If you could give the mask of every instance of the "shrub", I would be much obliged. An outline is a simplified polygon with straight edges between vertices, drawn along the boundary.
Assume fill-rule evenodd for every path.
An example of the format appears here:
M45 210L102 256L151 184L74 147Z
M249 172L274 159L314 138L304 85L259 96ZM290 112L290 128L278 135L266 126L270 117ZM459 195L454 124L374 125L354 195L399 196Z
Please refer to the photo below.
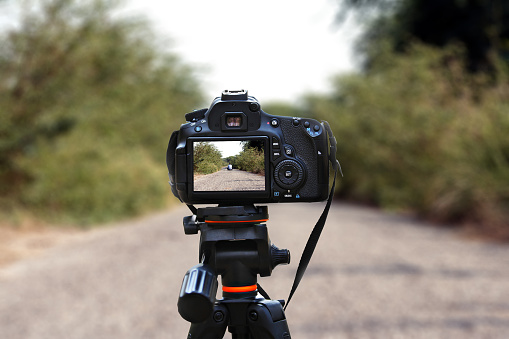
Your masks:
M247 147L237 155L233 164L237 168L241 170L263 175L264 175L264 169L265 164L264 157L264 153L260 150L251 147Z
M404 55L387 54L380 56L372 71L363 75L343 76L335 79L335 92L327 98L319 97L307 99L310 113L330 122L338 142L338 153L345 175L338 188L338 194L347 198L379 205L386 208L411 209L426 217L444 222L468 222L476 224L478 228L497 237L508 237L509 229L509 140L506 135L509 128L509 105L506 100L509 95L507 82L493 84L481 78L465 73L461 60L462 52L457 47L441 50L415 45L411 53Z
M198 142L194 147L194 153L193 157L194 167L194 173L204 174L208 174L213 173L219 171L222 167L226 165L222 158L222 154L216 146L207 142Z
M120 218L125 218L162 207L168 200L167 186L161 183L165 170L151 158L149 153L141 147L130 149L120 148L116 149L105 145L101 146L92 142L82 142L88 138L80 138L76 134L62 140L62 147L41 147L37 155L29 160L21 162L22 166L32 166L33 184L23 191L22 200L36 212L48 220L59 223L76 222L83 224L95 223ZM82 140L78 143L74 138Z
M164 161L167 141L172 130L178 128L183 114L201 103L201 94L191 70L179 62L175 55L162 51L158 46L149 26L142 20L112 15L116 9L111 1L64 1L42 0L33 9L29 6L23 12L20 25L0 37L0 153L0 208L9 211L14 204L21 209L38 211L44 216L56 216L79 223L103 221L125 217L162 206L168 199L167 172Z

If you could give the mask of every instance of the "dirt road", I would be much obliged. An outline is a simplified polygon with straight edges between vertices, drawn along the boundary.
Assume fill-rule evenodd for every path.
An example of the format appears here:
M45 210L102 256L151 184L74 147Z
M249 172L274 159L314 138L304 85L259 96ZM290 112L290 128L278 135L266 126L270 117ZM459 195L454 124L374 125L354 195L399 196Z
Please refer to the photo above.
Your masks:
M217 172L206 175L199 176L194 183L194 191L250 191L265 190L265 176L235 169L229 170L226 167Z
M332 208L325 230L306 274L286 313L293 338L509 338L509 247L466 240L451 231L420 223L409 217L381 213L375 210L336 203ZM0 270L0 339L141 338L186 338L188 325L177 313L176 303L183 274L198 261L198 236L185 236L182 229L182 217L189 214L187 209L178 209L92 232L66 245L59 245L36 257L17 262ZM324 203L309 204L277 204L269 206L270 220L268 224L272 243L292 251L292 264L275 268L272 277L260 279L261 284L274 299L287 298L300 255L310 231L320 214Z

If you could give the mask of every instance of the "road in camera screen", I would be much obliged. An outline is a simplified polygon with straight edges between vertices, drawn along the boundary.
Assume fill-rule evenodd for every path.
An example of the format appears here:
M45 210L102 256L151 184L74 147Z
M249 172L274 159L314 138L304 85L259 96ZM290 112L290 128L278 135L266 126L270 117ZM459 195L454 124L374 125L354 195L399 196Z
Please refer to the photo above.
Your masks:
M194 184L194 190L197 191L265 191L265 176L235 169L229 170L225 167L219 171L211 174L203 175L195 175Z

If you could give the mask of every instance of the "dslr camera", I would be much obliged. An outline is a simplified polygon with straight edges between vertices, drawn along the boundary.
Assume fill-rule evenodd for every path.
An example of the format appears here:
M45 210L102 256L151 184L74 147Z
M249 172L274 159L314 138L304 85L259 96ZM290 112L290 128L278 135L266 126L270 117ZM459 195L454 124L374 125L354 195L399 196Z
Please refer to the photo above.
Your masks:
M308 118L277 116L268 114L262 110L259 101L244 90L235 91L225 90L220 97L215 98L209 108L197 110L185 115L187 123L183 124L178 131L173 132L168 147L166 157L172 193L185 204L216 203L223 205L305 201L310 202L326 200L328 195L329 169L329 161L335 164L336 141L327 122L321 122Z

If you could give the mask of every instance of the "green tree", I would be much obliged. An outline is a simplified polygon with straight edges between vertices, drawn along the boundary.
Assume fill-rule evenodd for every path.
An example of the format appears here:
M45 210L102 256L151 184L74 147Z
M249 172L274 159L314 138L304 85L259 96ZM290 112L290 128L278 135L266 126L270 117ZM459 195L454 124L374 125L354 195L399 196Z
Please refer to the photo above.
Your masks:
M219 171L222 167L226 166L225 162L222 158L222 154L216 146L210 143L206 142L199 142L194 145L193 158L194 173L203 174L208 174L213 173Z
M509 64L509 2L502 0L404 0L400 1L382 0L344 0L341 15L345 15L344 11L353 10L358 13L359 18L364 16L368 17L367 30L361 42L361 49L367 58L368 68L387 43L393 51L401 53L407 51L415 41L442 48L452 43L461 43L465 48L465 58L468 69L475 72L481 71L496 76L497 63L500 58Z
M159 206L166 201L164 158L166 142L172 130L177 128L182 114L201 103L201 93L191 69L182 64L176 56L161 49L147 22L138 18L123 18L114 14L117 8L115 2L104 0L85 1L69 0L40 0L28 5L21 18L19 27L4 33L0 38L0 189L9 199L0 200L1 205L11 208L13 204L54 217L65 215L81 222L99 221L128 216Z
M452 44L440 49L421 43L412 43L402 53L389 48L380 49L372 61L371 66L360 74L336 77L331 95L308 99L306 106L310 115L329 121L338 141L338 154L345 176L340 182L338 193L346 198L388 208L410 210L432 220L450 223L467 223L474 226L479 233L500 239L509 239L509 143L504 131L509 130L508 102L509 92L508 72L501 66L497 74L498 82L493 82L484 72L476 73L467 72L465 49Z
M263 143L256 141L248 141L243 143L243 150L236 156L232 166L241 170L259 174L264 175L265 171L265 162L263 148Z

